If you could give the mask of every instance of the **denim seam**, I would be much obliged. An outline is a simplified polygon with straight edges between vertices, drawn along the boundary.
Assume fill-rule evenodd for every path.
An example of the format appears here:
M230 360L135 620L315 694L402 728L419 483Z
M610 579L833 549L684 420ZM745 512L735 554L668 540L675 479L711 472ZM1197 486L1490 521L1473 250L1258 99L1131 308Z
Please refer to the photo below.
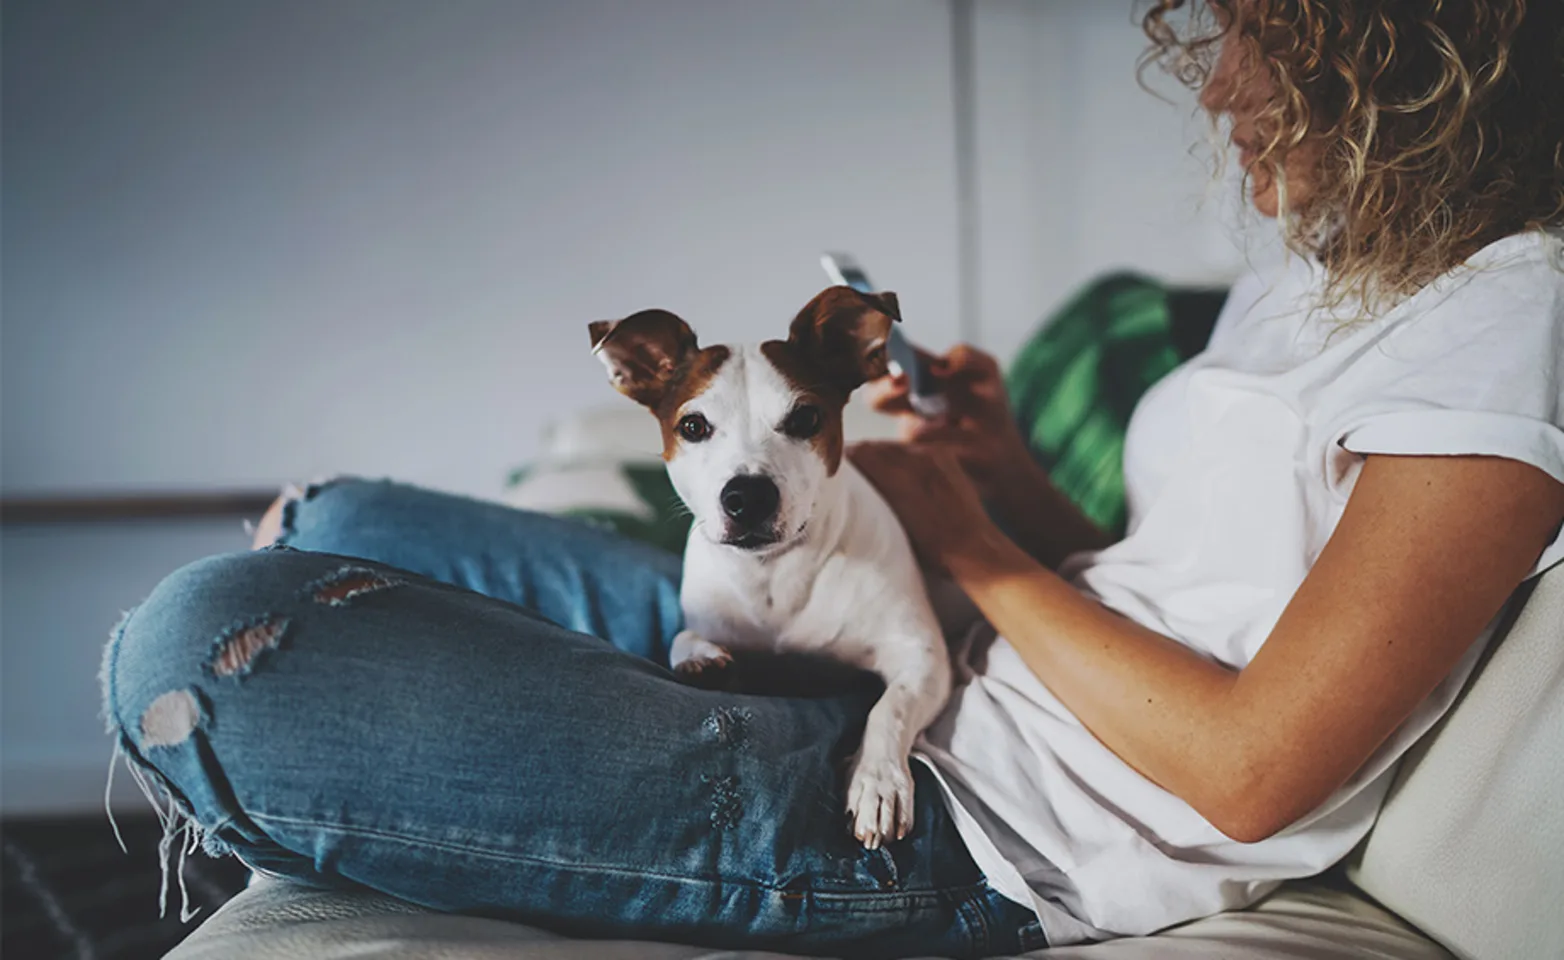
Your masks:
M307 819L247 811L248 818L257 824L293 825L331 831L350 836L379 838L411 845L419 845L511 862L524 863L556 869L575 869L692 884L710 885L716 883L747 887L778 895L785 893L795 895L800 892L797 887L776 886L762 881L722 877L700 877L633 869L625 866L589 863L578 861L557 861L531 855L518 854L438 840L419 838L378 829L322 823ZM887 893L874 891L852 892L806 890L810 898L847 901L868 900L889 910L894 903L910 903L946 897L958 897L963 904L971 902L971 893L982 888L983 882L975 884L915 891L898 891Z
M1028 952L1046 948L1050 945L1046 930L1042 925L1040 919L1035 918L1022 925L1017 932L1021 951Z
M811 889L806 891L815 910L861 914L905 911L908 907L919 908L941 905L948 907L953 901L958 904L973 891L969 887L953 887L901 893L883 893L867 890L857 893L849 893L837 890L823 892Z
M121 716L117 679L117 667L124 636L133 617L141 608L137 605L128 610L120 619L111 632L109 645L102 668L102 682L105 704L106 722L110 727L109 732L122 740L127 746L130 742L129 731Z
M981 893L976 893L964 899L961 905L961 911L966 918L973 955L979 957L988 955L991 941L989 925L987 921L986 912L983 908Z

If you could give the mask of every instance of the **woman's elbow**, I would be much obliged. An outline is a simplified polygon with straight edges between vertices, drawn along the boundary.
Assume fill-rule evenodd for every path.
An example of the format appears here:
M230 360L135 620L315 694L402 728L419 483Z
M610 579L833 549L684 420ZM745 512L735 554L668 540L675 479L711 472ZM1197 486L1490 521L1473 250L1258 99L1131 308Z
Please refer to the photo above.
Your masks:
M1206 805L1206 809L1197 809L1215 829L1234 841L1241 843L1258 843L1283 831L1306 814L1315 804L1302 805L1297 794L1282 795L1278 792L1245 786L1230 790Z
M1229 738L1223 745L1225 749L1208 753L1196 795L1184 797L1217 831L1234 841L1247 844L1259 843L1285 830L1327 800L1333 788L1328 777L1277 742L1272 731L1253 728L1255 736Z
M1275 835L1290 825L1293 820L1276 814L1269 810L1261 809L1255 804L1239 804L1235 810L1209 813L1206 818L1211 825L1229 839L1246 844L1258 843Z

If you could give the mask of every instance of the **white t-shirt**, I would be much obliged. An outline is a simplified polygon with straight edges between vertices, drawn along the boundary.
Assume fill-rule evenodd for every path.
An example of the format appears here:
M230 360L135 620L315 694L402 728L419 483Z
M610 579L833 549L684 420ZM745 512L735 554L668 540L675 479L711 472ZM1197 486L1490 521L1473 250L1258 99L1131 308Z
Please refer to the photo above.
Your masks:
M1317 311L1320 270L1298 257L1240 280L1220 315L1208 350L1176 370L1146 393L1129 426L1123 460L1130 521L1126 539L1100 552L1070 557L1061 573L1107 606L1220 662L1239 669L1253 659L1329 537L1343 511L1365 454L1488 455L1525 461L1564 482L1564 241L1549 233L1529 232L1498 241L1381 317L1347 326ZM1098 741L1046 687L1003 639L974 646L949 706L919 741L917 755L938 774L962 835L991 884L1005 896L1035 908L1052 945L1144 933L1254 902L1286 879L1316 874L1347 854L1372 826L1399 756L1447 710L1481 652L1491 626L1451 674L1349 782L1313 813L1271 838L1247 845L1225 837L1180 799L1143 777ZM1563 536L1551 542L1532 574L1564 558Z

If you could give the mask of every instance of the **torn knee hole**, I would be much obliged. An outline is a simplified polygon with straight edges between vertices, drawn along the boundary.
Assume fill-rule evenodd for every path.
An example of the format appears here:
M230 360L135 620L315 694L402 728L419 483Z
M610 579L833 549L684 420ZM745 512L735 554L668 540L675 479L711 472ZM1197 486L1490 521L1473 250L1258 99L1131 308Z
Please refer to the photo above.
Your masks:
M195 696L188 688L165 693L156 698L140 717L141 747L146 748L174 746L187 740L199 724L201 713L200 705Z
M338 607L347 605L356 598L396 586L404 581L365 568L345 567L307 587L307 591L314 602Z
M258 658L265 652L280 646L290 622L287 618L269 616L231 628L218 638L209 666L212 673L219 677L242 677L250 672Z

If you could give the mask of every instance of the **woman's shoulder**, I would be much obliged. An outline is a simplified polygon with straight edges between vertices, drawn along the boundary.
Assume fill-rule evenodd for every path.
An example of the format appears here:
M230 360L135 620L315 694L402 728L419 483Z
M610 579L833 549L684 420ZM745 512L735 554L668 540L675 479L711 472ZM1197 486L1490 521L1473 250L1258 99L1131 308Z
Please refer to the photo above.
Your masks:
M1482 247L1468 258L1392 308L1390 314L1416 313L1429 308L1429 301L1440 302L1460 291L1464 298L1506 293L1542 298L1550 301L1564 292L1564 227L1530 229L1505 236ZM1263 302L1292 305L1293 301L1306 302L1320 293L1325 281L1324 268L1315 259L1279 248L1267 248L1249 257L1246 268L1233 283L1230 305L1249 312ZM1340 309L1354 313L1355 304L1347 303Z
M1281 249L1250 257L1247 269L1235 280L1211 337L1212 352L1233 355L1267 368L1272 361L1286 365L1304 362L1332 348L1365 341L1449 348L1487 338L1491 349L1525 356L1529 367L1564 365L1564 232L1530 229L1490 243L1453 269L1387 309L1371 313L1356 299L1330 305L1324 302L1325 269L1314 259Z
M1523 329L1535 332L1564 331L1564 233L1554 230L1534 229L1516 233L1487 244L1460 264L1389 307L1370 309L1354 297L1335 304L1320 301L1325 285L1324 269L1312 259L1294 256L1268 265L1234 293L1257 289L1256 306L1249 311L1272 316L1287 313L1304 316L1321 337L1320 347L1341 342L1343 332L1362 332L1371 337L1465 341L1483 331L1518 333Z
M1531 301L1556 313L1564 304L1564 234L1556 230L1534 229L1508 236L1487 245L1410 298L1408 313L1416 313L1439 309L1483 309L1486 302L1497 300L1512 304L1518 301Z
M1555 232L1535 230L1508 236L1485 247L1393 309L1384 320L1390 338L1405 344L1417 343L1454 348L1479 348L1484 355L1513 354L1530 368L1556 370L1564 365L1564 238Z
M1541 269L1564 276L1564 225L1552 227L1528 229L1489 243L1471 256L1460 269L1484 270L1525 269Z
M1318 436L1333 458L1332 485L1354 475L1336 455L1485 456L1522 461L1564 481L1564 245L1558 237L1535 232L1510 236L1487 247L1374 322L1345 337L1323 368L1315 412Z

